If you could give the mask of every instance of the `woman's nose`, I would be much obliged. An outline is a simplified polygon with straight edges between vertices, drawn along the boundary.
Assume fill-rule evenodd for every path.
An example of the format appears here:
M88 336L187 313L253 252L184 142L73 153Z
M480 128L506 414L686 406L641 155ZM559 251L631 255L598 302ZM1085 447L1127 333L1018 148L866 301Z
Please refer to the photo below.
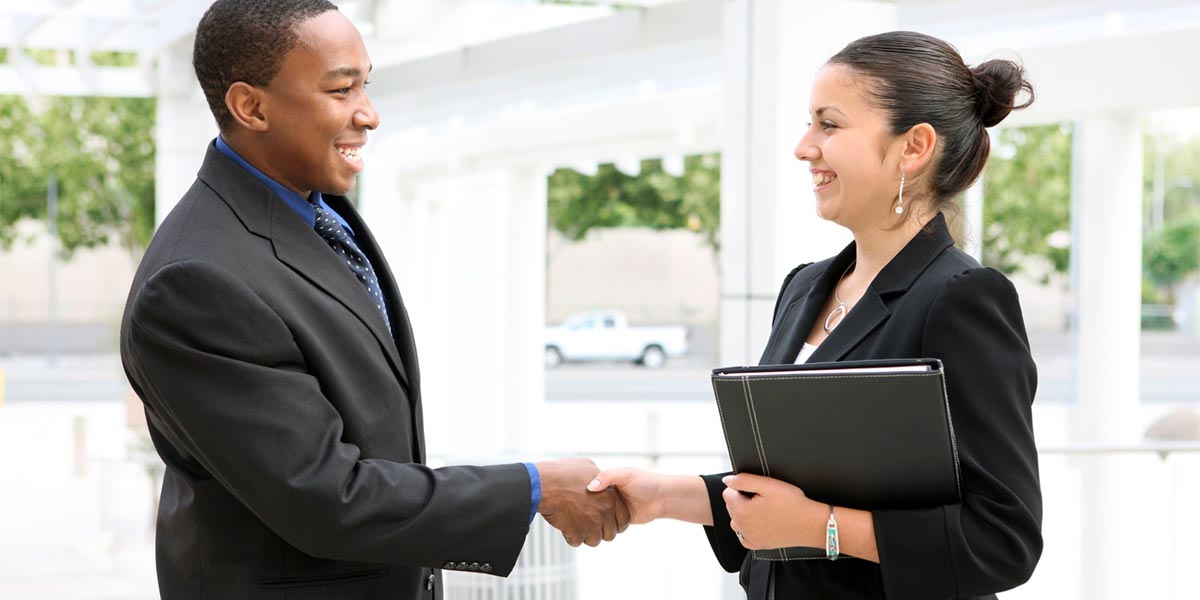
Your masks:
M798 141L794 151L794 155L798 160L811 162L820 157L820 150L811 137L812 131L810 127L802 136Z

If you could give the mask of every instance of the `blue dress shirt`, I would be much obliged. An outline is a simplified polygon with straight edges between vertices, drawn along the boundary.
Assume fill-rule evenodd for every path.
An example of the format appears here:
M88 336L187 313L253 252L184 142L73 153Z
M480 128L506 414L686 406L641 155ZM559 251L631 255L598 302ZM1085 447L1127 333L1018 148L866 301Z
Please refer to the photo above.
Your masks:
M244 168L267 186L308 224L310 228L315 227L316 215L314 205L319 205L336 218L353 240L355 236L354 231L340 215L325 203L320 192L313 191L307 200L297 193L267 176L244 159L225 143L222 137L218 135L215 142L217 150ZM530 477L532 500L530 523L536 515L541 502L541 486L540 475L534 463L524 463Z

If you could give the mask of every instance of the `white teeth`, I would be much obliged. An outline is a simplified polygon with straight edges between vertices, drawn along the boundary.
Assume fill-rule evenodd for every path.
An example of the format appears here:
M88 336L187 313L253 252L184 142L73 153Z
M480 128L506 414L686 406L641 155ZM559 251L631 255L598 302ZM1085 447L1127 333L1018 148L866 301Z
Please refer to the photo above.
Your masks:
M358 159L359 157L359 148L355 147L339 147L337 149L340 154L349 158Z
M818 186L824 185L829 183L835 179L837 175L829 174L814 173L812 177L812 181L813 185Z

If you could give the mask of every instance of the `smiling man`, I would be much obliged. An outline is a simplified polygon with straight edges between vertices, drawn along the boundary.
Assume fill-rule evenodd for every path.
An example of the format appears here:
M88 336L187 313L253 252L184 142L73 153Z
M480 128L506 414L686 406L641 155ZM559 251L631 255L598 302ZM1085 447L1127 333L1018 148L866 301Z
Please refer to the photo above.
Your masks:
M121 356L129 380L144 404L151 436L166 467L158 520L157 565L162 598L271 599L439 598L438 568L506 575L512 570L533 517L539 510L574 545L610 540L628 524L628 513L616 493L591 494L584 488L599 470L587 459L432 469L425 466L420 377L410 323L392 274L369 230L345 196L365 164L359 152L380 120L365 92L372 65L358 30L326 0L217 0L203 17L196 32L193 66L221 132L208 149L196 181L157 231L135 276L121 327Z

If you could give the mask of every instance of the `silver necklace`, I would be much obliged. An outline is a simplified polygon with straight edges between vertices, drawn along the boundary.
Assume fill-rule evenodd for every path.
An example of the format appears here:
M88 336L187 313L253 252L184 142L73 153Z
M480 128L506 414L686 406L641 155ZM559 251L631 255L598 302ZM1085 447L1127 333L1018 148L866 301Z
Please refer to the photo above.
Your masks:
M826 333L830 333L842 322L849 310L848 303L841 300L838 293L838 289L851 269L855 266L856 261L852 261L847 267L835 285L834 292L834 298L837 305L829 313L823 323L823 328ZM837 317L835 321L835 314Z

